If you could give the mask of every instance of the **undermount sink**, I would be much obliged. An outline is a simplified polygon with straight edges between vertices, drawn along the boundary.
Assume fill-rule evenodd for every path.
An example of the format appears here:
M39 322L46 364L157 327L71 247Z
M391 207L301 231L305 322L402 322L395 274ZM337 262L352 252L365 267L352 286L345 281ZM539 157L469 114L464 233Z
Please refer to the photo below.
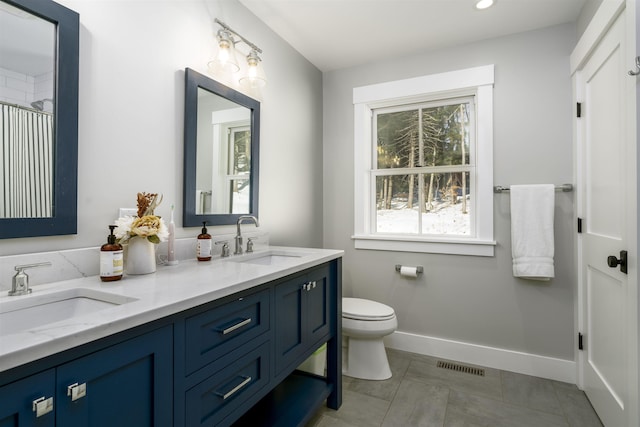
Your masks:
M35 291L31 294L18 297L7 297L0 301L0 336L13 334L79 316L92 313L136 300L136 299L115 294L112 294L85 288L76 288L50 292L39 293Z
M296 260L305 255L304 253L275 250L270 250L270 251L239 256L230 258L229 261L241 263L245 263L263 265L283 265Z

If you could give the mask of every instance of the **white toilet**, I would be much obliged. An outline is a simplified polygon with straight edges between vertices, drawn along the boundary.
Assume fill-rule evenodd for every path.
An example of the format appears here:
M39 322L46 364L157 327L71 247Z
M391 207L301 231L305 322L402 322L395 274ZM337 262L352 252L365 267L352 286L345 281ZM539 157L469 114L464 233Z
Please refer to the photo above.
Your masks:
M342 298L342 331L347 343L347 356L344 361L343 374L355 378L370 380L385 380L392 376L383 342L383 337L395 331L397 327L397 319L393 308L381 303L369 300L357 298Z

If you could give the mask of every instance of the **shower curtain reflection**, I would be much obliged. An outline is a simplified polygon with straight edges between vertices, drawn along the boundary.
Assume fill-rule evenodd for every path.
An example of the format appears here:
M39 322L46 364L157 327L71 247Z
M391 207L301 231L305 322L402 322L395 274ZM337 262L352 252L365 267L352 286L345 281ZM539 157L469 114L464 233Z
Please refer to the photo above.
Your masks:
M0 176L2 180L0 187L0 218L40 218L52 216L53 185L53 117L50 113L40 112L14 105L0 104L2 113L0 119Z

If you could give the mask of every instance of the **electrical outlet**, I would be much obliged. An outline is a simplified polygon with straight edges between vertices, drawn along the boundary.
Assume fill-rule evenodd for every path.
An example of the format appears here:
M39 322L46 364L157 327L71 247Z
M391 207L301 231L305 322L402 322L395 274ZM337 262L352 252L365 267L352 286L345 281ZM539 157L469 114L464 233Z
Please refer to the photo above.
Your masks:
M120 208L119 211L119 217L132 216L137 216L137 208Z

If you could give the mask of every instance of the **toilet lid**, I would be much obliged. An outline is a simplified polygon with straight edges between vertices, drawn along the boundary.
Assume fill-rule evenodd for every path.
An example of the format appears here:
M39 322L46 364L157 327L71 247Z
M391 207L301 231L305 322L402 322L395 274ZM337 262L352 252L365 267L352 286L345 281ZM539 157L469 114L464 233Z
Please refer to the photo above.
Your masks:
M355 298L342 298L342 316L348 318L356 320L385 320L393 318L395 315L393 308L381 303L365 299Z

